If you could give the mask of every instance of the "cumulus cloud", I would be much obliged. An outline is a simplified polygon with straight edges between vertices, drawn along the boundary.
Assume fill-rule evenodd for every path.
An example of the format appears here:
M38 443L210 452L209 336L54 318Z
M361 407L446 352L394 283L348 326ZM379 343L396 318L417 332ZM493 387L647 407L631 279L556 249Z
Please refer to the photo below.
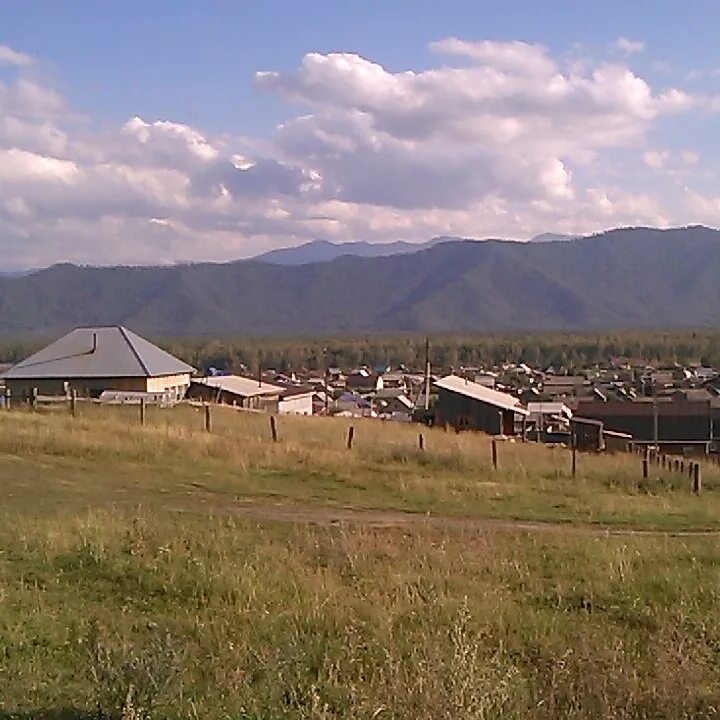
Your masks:
M660 197L623 188L616 164L624 154L644 146L659 120L715 103L677 88L656 88L621 62L564 62L543 46L524 42L470 41L446 37L430 45L439 63L428 70L395 72L353 53L307 53L293 72L263 70L255 76L257 87L306 106L302 115L290 115L267 141L215 134L182 122L182 118L142 118L128 109L128 119L116 127L99 128L76 116L60 93L35 79L32 59L15 50L0 48L0 62L11 68L0 88L0 243L7 266L34 266L62 260L96 263L225 260L319 237L335 240L425 240L436 234L525 238L546 230L573 233L591 232L615 225L670 223L676 218ZM645 164L658 170L667 163L670 151L649 149L642 156ZM685 193L685 206L711 212L713 200ZM675 153L687 169L698 161L691 150Z
M619 37L614 44L615 49L627 56L643 52L645 48L645 44L644 41L632 40L625 37Z

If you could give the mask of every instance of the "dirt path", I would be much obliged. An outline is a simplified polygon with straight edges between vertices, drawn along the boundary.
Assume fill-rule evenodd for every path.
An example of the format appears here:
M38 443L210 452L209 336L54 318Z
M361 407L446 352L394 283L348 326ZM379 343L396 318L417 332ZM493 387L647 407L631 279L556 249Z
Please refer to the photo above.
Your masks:
M577 534L604 536L707 537L720 536L720 530L650 530L572 523L513 520L432 515L399 511L367 510L310 505L247 500L233 505L231 511L242 518L326 526L346 524L380 528L415 528L419 527L476 530L489 530L513 532L555 532L560 531Z

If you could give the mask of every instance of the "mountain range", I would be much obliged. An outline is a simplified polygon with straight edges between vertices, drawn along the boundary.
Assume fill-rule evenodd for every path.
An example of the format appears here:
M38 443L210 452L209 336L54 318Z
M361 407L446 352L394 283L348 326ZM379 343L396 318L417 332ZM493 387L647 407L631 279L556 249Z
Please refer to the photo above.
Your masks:
M439 241L420 251L376 257L343 256L329 261L290 266L254 260L227 263L156 267L95 268L61 264L20 277L0 277L0 334L6 336L55 335L77 325L122 324L149 336L305 335L386 332L466 332L557 329L564 330L720 326L720 232L701 226L663 230L644 228L620 229L567 242Z

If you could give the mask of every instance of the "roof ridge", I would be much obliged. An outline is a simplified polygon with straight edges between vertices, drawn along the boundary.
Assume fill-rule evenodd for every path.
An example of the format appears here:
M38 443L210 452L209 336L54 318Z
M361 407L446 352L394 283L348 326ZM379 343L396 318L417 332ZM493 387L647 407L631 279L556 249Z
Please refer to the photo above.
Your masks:
M147 367L128 335L128 331L125 327L121 325L117 325L117 327L122 336L130 348L137 361L144 372L146 377L150 377L151 375Z

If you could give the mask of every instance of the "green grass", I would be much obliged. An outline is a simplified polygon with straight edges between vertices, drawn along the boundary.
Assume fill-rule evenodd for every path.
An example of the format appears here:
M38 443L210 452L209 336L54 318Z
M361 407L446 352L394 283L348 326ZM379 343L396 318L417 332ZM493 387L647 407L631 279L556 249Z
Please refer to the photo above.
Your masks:
M216 410L212 434L203 433L201 414L188 407L165 413L153 412L143 430L132 411L85 408L80 418L19 412L0 413L0 718L114 718L391 719L715 718L720 704L719 537L616 536L599 533L596 523L640 529L692 530L718 527L717 475L707 466L703 496L691 496L687 480L668 475L641 485L638 458L581 456L579 478L569 478L567 450L506 443L500 448L501 470L491 470L488 438L426 431L428 451L417 451L417 427L357 421L355 449L345 449L346 423L324 419L280 418L281 443L270 442L267 417ZM390 527L276 522L262 516L241 518L235 510L248 503L271 509L277 502L300 521L305 507L333 518L333 508L350 507L388 514ZM560 521L541 533L484 523L490 518ZM437 520L392 525L393 510L435 515Z

